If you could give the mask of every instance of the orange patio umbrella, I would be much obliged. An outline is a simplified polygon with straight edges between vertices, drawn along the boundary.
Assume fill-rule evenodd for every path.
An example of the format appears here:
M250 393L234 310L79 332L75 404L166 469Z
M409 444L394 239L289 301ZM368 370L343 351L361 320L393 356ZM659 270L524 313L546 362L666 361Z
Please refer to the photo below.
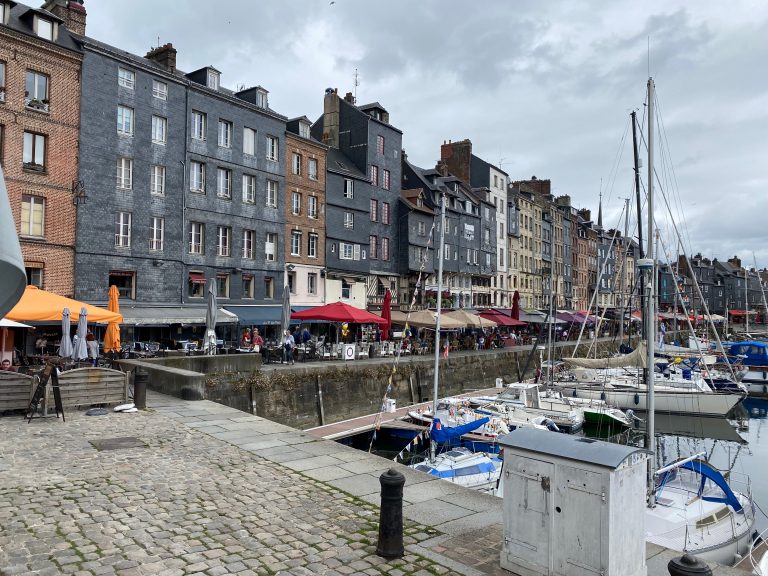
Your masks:
M68 307L71 312L70 317L72 321L77 321L79 317L79 310L84 307L87 311L87 317L89 322L105 323L113 321L122 322L122 315L105 309L87 304L40 289L35 286L28 285L19 301L13 309L5 315L7 319L23 322L61 322L63 309Z
M120 327L118 321L110 321L107 327L104 338L104 352L120 352L121 347L120 336ZM108 310L119 314L119 292L117 286L111 285L109 291Z

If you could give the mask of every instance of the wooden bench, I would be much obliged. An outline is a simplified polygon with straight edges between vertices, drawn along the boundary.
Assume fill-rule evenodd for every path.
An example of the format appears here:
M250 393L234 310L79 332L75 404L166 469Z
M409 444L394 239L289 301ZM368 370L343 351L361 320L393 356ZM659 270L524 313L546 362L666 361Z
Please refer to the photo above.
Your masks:
M58 379L60 384L63 408L86 407L98 404L113 405L127 403L129 396L129 385L128 374L117 370L95 367L85 367L61 372ZM53 408L53 396L50 381L46 393L45 402L46 414L49 408Z

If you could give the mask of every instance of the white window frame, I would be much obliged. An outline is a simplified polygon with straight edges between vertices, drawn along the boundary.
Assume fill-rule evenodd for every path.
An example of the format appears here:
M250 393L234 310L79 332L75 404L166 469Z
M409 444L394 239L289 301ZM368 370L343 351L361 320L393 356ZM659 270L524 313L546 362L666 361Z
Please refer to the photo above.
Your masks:
M271 232L267 232L265 238L265 261L272 262L276 260L277 244L277 233Z
M150 251L155 251L159 252L163 251L164 237L164 218L160 217L151 217L150 226L150 245L149 247Z
M242 202L248 204L255 204L257 184L256 176L251 174L243 174L242 181Z
M377 199L370 199L370 222L378 222L379 216L379 208Z
M205 230L205 224L200 222L190 222L189 232L188 249L189 253L200 255L204 254Z
M204 113L193 109L191 118L192 128L191 138L194 139L204 141L206 140L207 120L207 115Z
M277 206L277 200L278 182L274 180L270 180L268 179L266 183L267 184L266 191L266 206L276 208Z
M376 165L371 165L370 170L370 180L372 185L374 186L378 186L379 178L379 167Z
M307 216L308 218L317 219L318 215L318 200L316 196L308 196Z
M424 222L420 220L417 224L417 235L421 237L425 236L426 234L426 226Z
M134 159L122 157L118 157L116 165L116 170L117 188L127 190L132 190L132 184L133 160Z
M218 167L217 170L217 197L227 199L231 199L232 177L232 171L226 168Z
M122 248L129 248L131 245L131 226L132 214L129 212L121 212L116 212L115 221L115 247Z
M383 201L381 209L381 220L382 224L387 225L391 224L391 208L390 203Z
M231 148L233 127L233 123L229 121L223 119L219 119L218 124L218 147Z
M206 83L207 87L213 90L218 90L219 88L220 74L212 69L208 69L207 74L207 81Z
M51 41L55 41L55 34L56 24L52 21L35 15L35 32L38 37Z
M346 228L353 229L354 227L354 213L353 213L349 211L345 211L344 214L344 228Z
M317 249L319 237L317 233L308 233L307 258L317 258Z
M230 283L231 275L224 273L218 273L215 278L217 290L217 297L222 298L228 299L230 296Z
M254 258L255 240L255 230L243 229L243 245L242 258L250 260Z
M301 215L301 204L302 196L300 192L294 191L292 194L292 206L291 211L292 215Z
M384 154L385 140L384 136L380 135L377 135L377 154L382 155Z
M382 188L386 190L390 190L391 184L391 174L389 170L383 168L382 173Z
M167 100L168 94L168 87L167 83L158 80L154 79L152 81L152 97L162 100Z
M118 85L132 90L135 88L135 72L126 68L118 67Z
M161 165L152 165L151 167L150 190L151 194L158 195L165 195L165 189L166 167Z
M339 249L339 259L344 260L352 260L353 256L354 248L352 243L344 242L340 242Z
M317 273L309 272L307 275L307 293L310 295L317 295Z
M385 261L389 261L390 257L389 238L384 236L382 239L381 252L381 259Z
M254 299L255 277L251 274L242 274L241 278L242 286L242 299Z
M167 126L167 118L161 116L153 115L152 118L152 142L161 145L166 145L168 129Z
M29 236L42 238L45 234L45 198L38 196L24 194L22 197L20 231L20 236Z
M243 132L243 154L251 156L255 156L257 148L257 131L254 129L248 127L244 127Z
M278 149L279 147L278 138L270 135L265 136L266 148L266 159L272 161L278 161Z
M225 226L217 226L217 256L222 257L227 257L231 256L231 238L232 228Z
M133 136L134 132L134 109L126 106L118 105L117 112L117 130L118 134L129 136Z
M292 174L299 176L301 176L302 155L294 152L292 155Z
M196 161L190 161L190 191L205 194L205 163Z
M291 233L291 256L301 256L301 245L302 235L301 231L293 230Z
M0 102L5 102L6 80L6 64L4 61L0 61ZM5 4L0 4L0 23L3 23L2 16L2 12L5 8Z
M354 181L351 179L345 179L344 192L344 197L348 199L354 199Z
M369 235L369 259L378 259L378 237L374 235Z
M42 105L42 110L48 111L48 103L50 88L50 77L46 74L35 70L27 69L25 77L25 105L30 106L33 101L35 101L34 109L40 110ZM32 90L30 92L30 77L31 79L31 86Z
M319 164L317 159L313 158L308 158L308 178L315 181L319 179L318 172L318 168Z
M304 122L299 122L299 136L308 139L310 138L310 126L308 123Z
M46 169L47 153L47 148L48 140L47 135L35 132L25 130L23 137L23 166L31 165L40 166L44 170Z

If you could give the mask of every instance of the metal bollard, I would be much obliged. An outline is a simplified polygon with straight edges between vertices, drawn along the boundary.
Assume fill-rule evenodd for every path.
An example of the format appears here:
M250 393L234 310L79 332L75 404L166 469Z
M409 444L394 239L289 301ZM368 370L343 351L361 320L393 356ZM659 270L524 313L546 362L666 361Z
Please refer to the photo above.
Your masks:
M403 474L394 469L390 469L380 476L381 492L379 535L376 554L385 558L400 558L404 556L403 533L403 516L402 511L403 489L405 478Z
M134 391L133 398L136 408L143 410L146 409L146 394L149 375L146 371L138 369L134 373Z
M682 557L673 558L668 564L668 569L670 576L694 576L698 575L705 576L712 576L712 571L707 564L693 556L685 553Z

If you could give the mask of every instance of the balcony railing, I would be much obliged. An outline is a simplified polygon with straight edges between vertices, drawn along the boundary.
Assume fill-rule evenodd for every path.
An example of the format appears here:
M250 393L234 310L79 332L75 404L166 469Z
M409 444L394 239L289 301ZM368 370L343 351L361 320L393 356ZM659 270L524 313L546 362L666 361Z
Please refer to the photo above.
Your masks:
M48 113L49 111L49 104L48 100L41 100L33 98L25 98L25 104L26 108L37 111Z

